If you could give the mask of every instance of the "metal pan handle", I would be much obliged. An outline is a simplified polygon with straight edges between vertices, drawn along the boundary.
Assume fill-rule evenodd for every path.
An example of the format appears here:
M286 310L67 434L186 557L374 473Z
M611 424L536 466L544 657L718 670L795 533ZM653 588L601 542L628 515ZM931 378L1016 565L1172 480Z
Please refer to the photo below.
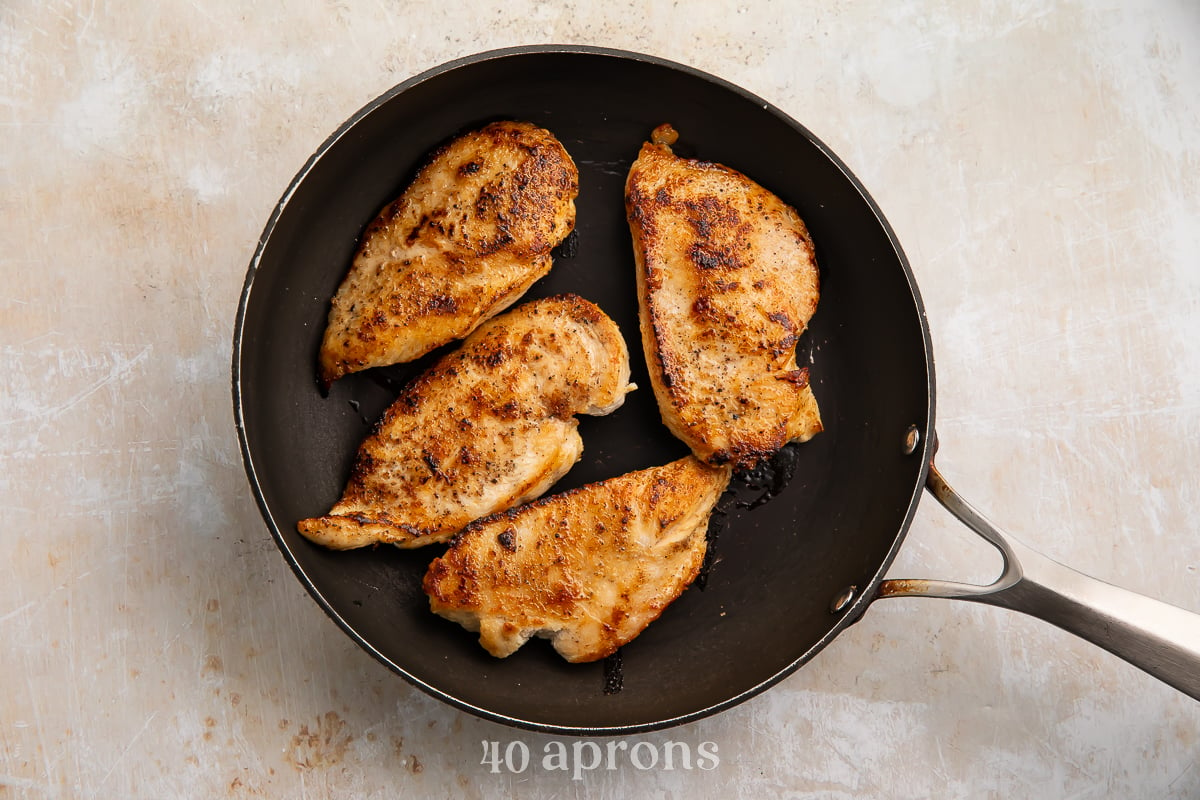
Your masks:
M1004 534L951 488L932 463L925 486L947 510L1001 552L1005 569L996 581L986 586L936 580L886 580L881 583L877 598L919 596L963 599L1013 609L1044 620L1105 649L1195 699L1200 699L1200 615L1103 582L1061 565Z

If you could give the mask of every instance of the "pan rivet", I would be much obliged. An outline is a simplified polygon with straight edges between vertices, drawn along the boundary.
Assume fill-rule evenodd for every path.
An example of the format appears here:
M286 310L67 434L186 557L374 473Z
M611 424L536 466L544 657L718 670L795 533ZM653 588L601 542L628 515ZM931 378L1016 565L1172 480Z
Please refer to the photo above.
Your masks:
M906 432L904 442L903 451L905 455L910 455L915 452L920 440L920 434L916 425L910 425Z
M831 613L837 613L845 609L851 603L855 596L857 589L856 585L851 585L844 589L835 596L830 605L830 609Z

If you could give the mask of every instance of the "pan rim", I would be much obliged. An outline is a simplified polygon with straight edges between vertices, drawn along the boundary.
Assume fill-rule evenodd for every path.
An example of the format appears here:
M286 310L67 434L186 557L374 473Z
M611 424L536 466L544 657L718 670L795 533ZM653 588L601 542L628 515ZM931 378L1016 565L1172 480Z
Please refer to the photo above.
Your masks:
M567 44L539 44L492 49L450 60L410 77L363 105L322 142L291 180L272 211L259 238L240 293L233 334L231 382L234 419L243 464L256 504L281 553L309 594L342 631L388 669L428 695L475 716L533 732L581 736L603 736L647 733L696 721L734 707L774 686L811 660L865 613L904 541L921 498L935 443L935 375L932 343L925 309L911 266L893 229L872 197L846 164L810 130L774 105L755 94L709 72L653 55L607 47ZM919 424L921 439L913 456L921 459L919 473L898 530L881 564L825 634L795 659L764 680L724 700L670 718L630 724L582 726L547 723L500 713L464 700L417 677L383 654L345 620L304 569L285 539L266 500L247 435L242 393L242 368L246 315L256 276L269 240L295 193L325 155L362 120L398 96L423 83L460 68L502 59L555 54L597 56L644 63L686 74L751 101L809 141L829 160L862 198L886 236L904 274L920 323L928 399L926 419Z

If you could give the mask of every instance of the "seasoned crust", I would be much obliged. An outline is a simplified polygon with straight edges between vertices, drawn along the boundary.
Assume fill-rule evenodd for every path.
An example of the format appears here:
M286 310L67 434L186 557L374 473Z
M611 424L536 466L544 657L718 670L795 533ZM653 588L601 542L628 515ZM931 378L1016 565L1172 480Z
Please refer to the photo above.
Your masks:
M464 135L434 152L402 195L386 206L366 228L346 276L332 300L319 358L320 379L324 387L346 374L371 367L413 360L452 340L466 336L483 321L508 307L552 267L551 250L573 230L579 172L567 152L552 134L527 122L503 121Z
M576 413L607 414L619 406L630 389L628 352L616 324L593 304L570 293L529 302L480 326L457 350L445 356L401 391L374 431L361 444L343 496L327 515L300 521L297 529L310 540L338 550L385 542L408 548L446 540L470 521L541 495L579 459L583 445L577 431Z
M808 371L795 363L795 347L816 308L819 295L819 276L812 239L796 211L741 173L720 164L676 157L666 144L645 143L626 182L626 206L636 259L641 333L652 384L664 423L702 459L713 464L732 463L739 467L751 466L792 440L805 440L821 430L819 411L808 381Z
M729 481L730 469L709 467L690 456L670 464L632 473L545 498L472 523L459 534L448 551L430 565L423 582L432 611L480 634L480 644L494 656L506 657L535 635L550 638L556 650L570 662L591 661L606 657L641 633L696 578L705 554L707 525L713 507Z

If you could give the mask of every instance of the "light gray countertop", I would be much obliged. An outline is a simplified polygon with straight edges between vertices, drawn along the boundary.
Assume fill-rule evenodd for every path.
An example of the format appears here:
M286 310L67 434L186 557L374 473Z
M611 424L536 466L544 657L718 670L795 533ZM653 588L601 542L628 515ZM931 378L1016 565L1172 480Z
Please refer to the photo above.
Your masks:
M242 470L230 404L229 371L233 320L247 264L275 202L313 150L354 111L401 80L460 55L518 43L569 42L625 48L681 61L746 87L805 124L847 162L886 213L913 265L930 317L938 380L939 465L959 491L1029 545L1088 574L1200 611L1200 5L1179 2L714 2L294 2L271 4L164 2L15 2L0 7L0 351L0 503L6 524L0 543L0 797L760 797L819 798L1197 797L1200 793L1200 705L1109 655L1033 618L960 602L903 599L880 602L810 664L766 693L717 717L628 741L662 753L668 740L714 749L713 769L638 769L627 760L580 775L545 769L541 757L569 739L517 731L452 710L405 684L344 636L296 582L261 520ZM933 502L923 503L892 574L985 579L999 562ZM486 741L531 752L532 765L519 774L480 765Z

